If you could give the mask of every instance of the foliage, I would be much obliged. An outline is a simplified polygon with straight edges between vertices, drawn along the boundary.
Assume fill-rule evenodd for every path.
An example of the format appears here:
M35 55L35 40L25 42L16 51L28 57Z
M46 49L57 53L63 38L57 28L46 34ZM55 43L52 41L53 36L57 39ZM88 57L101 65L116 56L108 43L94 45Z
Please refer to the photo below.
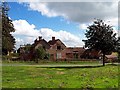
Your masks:
M46 54L46 52L43 47L38 47L40 48L35 49L35 60L38 60L36 62L38 63L39 58L40 59L44 59L44 58Z
M2 63L3 62L6 60L8 60L8 61L12 59L13 57L17 57L15 58L19 57L19 54L17 53L11 53L8 55L2 55L2 61L3 59Z
M105 59L105 55L113 53L111 52L114 51L117 43L116 34L117 33L113 33L113 29L112 26L105 24L102 20L98 19L94 21L93 25L89 26L88 25L88 29L85 34L87 38L87 40L83 40L85 43L85 47L88 47L89 49L93 49L101 51L103 54L103 67L104 65Z
M114 50L118 52L118 60L120 63L120 37L118 37L117 42L116 50Z
M1 12L0 15L0 55L2 55L2 22L1 17L2 19ZM2 9L0 7L0 13Z
M24 48L25 52L25 53L29 53L31 49L32 45L31 47L31 44L27 44L27 46L26 44Z
M13 27L12 20L9 19L8 14L7 14L9 9L7 5L7 3L3 2L2 5L2 53L6 55L8 51L12 51L14 47L15 42L15 38L12 36L11 32L15 32L14 25Z
M19 54L17 53L10 53L10 56L15 57L19 57Z
M6 55L2 55L2 60L8 60L9 57Z
M105 88L109 90L111 88L116 88L116 90L117 90L118 86L118 66L110 65L106 65L105 67L87 68L51 68L42 68L37 65L38 66L3 66L2 71L2 88L85 88L85 90L89 88Z
M49 53L45 53L45 55L44 59L50 59L50 57Z

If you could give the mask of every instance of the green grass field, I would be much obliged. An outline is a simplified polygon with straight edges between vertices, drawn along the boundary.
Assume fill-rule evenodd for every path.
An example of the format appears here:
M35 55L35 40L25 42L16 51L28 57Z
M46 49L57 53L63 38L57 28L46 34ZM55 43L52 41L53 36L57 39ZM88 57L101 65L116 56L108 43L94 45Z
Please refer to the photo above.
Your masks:
M28 62L22 61L13 61L5 60L1 63L4 64L13 64L26 65L55 65L53 64L57 65L61 65L65 64L66 65L71 64L69 65L74 64L81 64L79 65L84 64L82 65L86 64L84 65L89 64L100 64L100 61L95 60L97 61L50 61L48 60L44 61L46 60L41 60L37 63L36 63L33 61L26 61ZM102 62L101 63L102 65Z
M29 65L31 66L2 66L2 88L118 88L118 65L107 65L103 67L104 66L95 66L89 67L85 66L73 67L63 67L65 66L59 67L41 67L38 65L33 65L35 66Z

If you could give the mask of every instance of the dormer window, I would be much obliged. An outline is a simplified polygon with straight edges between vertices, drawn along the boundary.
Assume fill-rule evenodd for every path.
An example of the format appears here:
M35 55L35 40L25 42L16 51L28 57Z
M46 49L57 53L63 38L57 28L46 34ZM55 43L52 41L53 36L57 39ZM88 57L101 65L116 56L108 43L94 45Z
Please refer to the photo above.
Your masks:
M57 50L61 50L61 46L57 46Z

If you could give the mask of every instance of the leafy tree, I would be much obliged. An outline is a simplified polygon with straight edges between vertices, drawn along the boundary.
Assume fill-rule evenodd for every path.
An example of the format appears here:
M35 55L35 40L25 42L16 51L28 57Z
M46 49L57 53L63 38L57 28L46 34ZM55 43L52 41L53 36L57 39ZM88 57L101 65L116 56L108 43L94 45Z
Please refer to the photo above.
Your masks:
M31 47L32 47L31 44L26 44L24 48L24 49L26 53L30 53Z
M117 43L116 38L116 33L113 33L113 29L112 26L105 24L102 20L98 19L94 21L93 24L93 25L86 27L89 29L87 29L85 34L87 38L87 40L83 40L84 43L85 41L85 47L88 47L89 49L93 49L101 51L103 55L103 67L105 64L105 55L110 54L111 54L113 50L114 50Z
M35 59L38 64L38 60L41 59L41 60L44 59L44 58L46 54L46 53L43 47L38 47L40 48L35 49Z
M114 50L118 52L118 62L120 62L120 37L118 37L117 41L116 50Z
M2 19L1 21L2 17L2 13L0 13L0 55L2 55ZM2 8L0 8L0 12L2 12Z
M15 32L14 25L13 27L12 20L9 19L8 15L8 11L9 9L6 2L3 2L2 5L2 54L5 54L5 56L8 52L13 50L14 49L15 39L11 34L11 32Z

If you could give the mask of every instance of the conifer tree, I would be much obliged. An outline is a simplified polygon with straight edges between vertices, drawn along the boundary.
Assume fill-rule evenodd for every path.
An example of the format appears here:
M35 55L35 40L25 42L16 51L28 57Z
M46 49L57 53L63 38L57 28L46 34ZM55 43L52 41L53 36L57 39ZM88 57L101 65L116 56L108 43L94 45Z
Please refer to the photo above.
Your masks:
M15 43L15 39L12 35L11 32L15 32L14 25L13 27L12 20L11 21L9 17L8 16L8 14L9 8L6 2L3 2L2 5L2 54L7 55L7 53L13 50L14 48Z

